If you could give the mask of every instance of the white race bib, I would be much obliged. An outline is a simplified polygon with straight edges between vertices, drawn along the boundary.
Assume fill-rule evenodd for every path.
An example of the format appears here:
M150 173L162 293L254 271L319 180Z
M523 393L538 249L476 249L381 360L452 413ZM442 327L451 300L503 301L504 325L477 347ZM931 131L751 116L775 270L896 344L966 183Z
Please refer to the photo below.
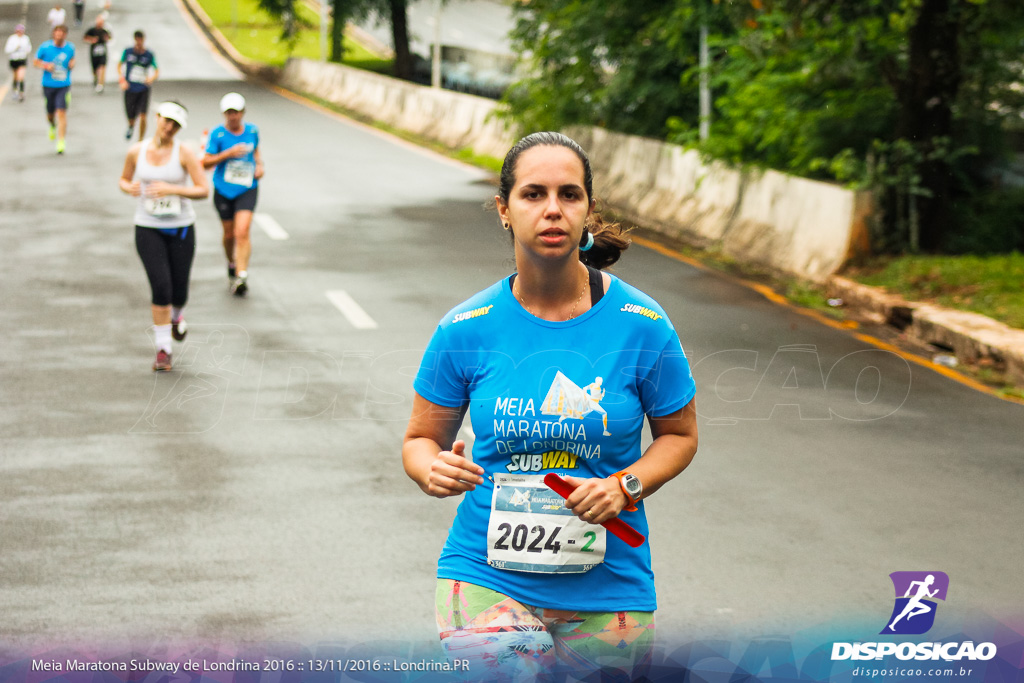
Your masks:
M97 57L106 55L106 49L105 45L101 43L93 44L92 54Z
M254 178L255 167L253 163L243 160L236 159L226 162L224 177L225 182L251 188Z
M579 573L588 571L598 564L603 563L606 549L606 529L601 526L583 522L564 506L564 499L543 483L543 475L494 474L494 489L487 536L488 552L488 564L499 569L541 573Z
M129 67L128 79L130 82L137 83L145 83L147 76L147 68L137 65Z
M181 198L177 195L169 195L162 197L145 199L144 204L146 212L155 217L161 217L174 216L181 213Z
M68 76L68 72L63 66L55 63L51 72L51 77L56 81L63 81L67 80Z

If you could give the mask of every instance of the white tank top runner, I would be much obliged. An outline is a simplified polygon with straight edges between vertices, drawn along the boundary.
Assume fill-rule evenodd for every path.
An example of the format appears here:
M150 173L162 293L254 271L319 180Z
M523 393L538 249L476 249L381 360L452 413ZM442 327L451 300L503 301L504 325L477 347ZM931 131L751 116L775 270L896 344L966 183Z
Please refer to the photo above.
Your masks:
M141 143L133 180L139 180L142 186L142 192L135 213L135 224L142 227L163 228L179 228L191 225L195 222L195 212L190 199L174 195L151 199L145 197L146 183L154 181L161 181L178 185L187 184L188 172L182 167L180 159L180 144L177 140L173 141L170 159L166 164L154 165L147 161L146 154L153 138L149 138Z

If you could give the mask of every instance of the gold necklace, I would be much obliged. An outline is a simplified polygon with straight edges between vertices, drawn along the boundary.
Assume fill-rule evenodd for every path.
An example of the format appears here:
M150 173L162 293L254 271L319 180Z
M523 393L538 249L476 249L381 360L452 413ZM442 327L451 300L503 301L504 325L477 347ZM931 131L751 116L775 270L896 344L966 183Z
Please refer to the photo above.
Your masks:
M528 312L535 317L540 318L542 317L533 312L518 288L519 278L517 277L513 284L513 292L516 297ZM584 278L584 284L580 294L570 310L568 317L564 321L571 320L574 316L575 311L588 287L589 281L589 277Z

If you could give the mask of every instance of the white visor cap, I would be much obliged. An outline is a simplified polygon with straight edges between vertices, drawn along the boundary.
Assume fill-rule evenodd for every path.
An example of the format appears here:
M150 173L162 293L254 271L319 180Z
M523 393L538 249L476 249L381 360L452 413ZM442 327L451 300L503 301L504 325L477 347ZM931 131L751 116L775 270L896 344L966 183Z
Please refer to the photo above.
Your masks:
M186 128L188 116L187 111L180 105L174 102L167 101L160 104L157 109L157 114L165 119L169 119L178 123L182 129Z
M220 108L222 112L226 112L230 110L241 111L245 111L245 99L241 94L234 92L224 95L220 101Z

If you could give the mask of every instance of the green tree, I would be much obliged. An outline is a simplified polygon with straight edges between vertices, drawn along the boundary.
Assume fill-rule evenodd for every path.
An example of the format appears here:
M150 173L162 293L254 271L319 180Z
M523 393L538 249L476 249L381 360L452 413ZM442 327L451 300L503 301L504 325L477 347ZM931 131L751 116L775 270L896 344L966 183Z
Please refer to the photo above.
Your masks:
M282 22L282 38L287 42L293 42L301 25L296 13L296 0L257 0L258 6L272 16L278 19Z
M372 14L389 23L392 35L394 54L393 76L407 80L412 80L414 68L409 39L407 13L408 0L332 0L333 16L342 17L342 21L332 21L332 61L341 62L343 55L342 38L344 25L351 20L361 21Z
M410 0L321 0L331 5L330 56L331 61L340 63L344 57L344 45L343 38L345 25L350 21L361 21L372 15L376 15L380 21L389 23L395 52L393 74L400 79L412 80L414 76L414 60L410 47L407 12ZM284 39L290 39L294 37L300 26L295 4L301 0L258 0L258 5L272 16L282 21Z
M505 95L511 115L526 129L555 128L579 122L696 146L714 157L875 188L884 212L878 243L888 249L936 250L949 246L962 224L995 198L986 171L1007 151L1006 134L1024 110L1024 90L1020 86L1024 48L1024 8L1018 0L733 0L608 0L600 4L578 0L535 0L517 5L517 25L512 35L525 76ZM703 22L709 27L714 50L710 70L715 98L710 140L698 140L697 84L701 71L697 63L698 29Z
M1024 14L1008 0L780 0L730 6L735 33L719 38L720 57L715 64L716 126L704 151L736 161L757 163L799 174L868 184L878 192L884 217L878 243L885 248L936 251L946 247L960 217L955 207L976 206L978 196L990 197L982 172L1002 154L1007 119L1020 113L1020 93L1014 94L1012 68L1018 62L1024 33ZM693 141L693 132L679 125L674 138L682 142Z
M385 9L387 13L379 12L379 16L386 16L391 26L393 46L395 55L394 66L394 76L406 80L412 80L414 75L414 66L409 41L407 14L407 0L387 0Z
M699 13L705 3L700 0L667 2L660 0L607 0L599 4L582 0L535 0L515 5L516 25L511 35L513 51L522 56L520 70L525 76L509 89L504 98L513 117L527 129L550 129L572 124L588 124L649 137L663 138L667 134L669 118L686 113L696 119L698 107L697 83L683 80L683 74L696 67L699 36Z

